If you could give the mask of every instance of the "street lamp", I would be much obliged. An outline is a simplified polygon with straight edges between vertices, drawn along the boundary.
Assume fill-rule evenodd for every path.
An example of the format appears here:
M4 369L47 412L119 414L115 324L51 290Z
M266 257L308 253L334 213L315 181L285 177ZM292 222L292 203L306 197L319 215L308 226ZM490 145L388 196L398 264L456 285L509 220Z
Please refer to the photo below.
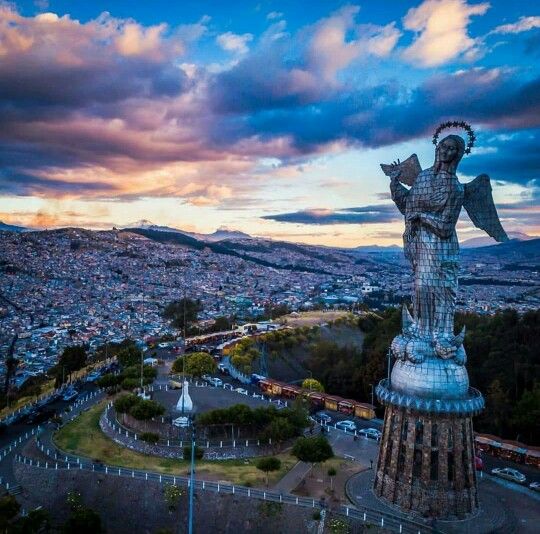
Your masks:
M195 427L195 423L192 417L191 455L190 476L189 501L188 534L193 534L193 508L194 490L195 454L196 440Z
M369 385L371 389L371 403L373 407L374 405L374 389L373 384L369 384Z

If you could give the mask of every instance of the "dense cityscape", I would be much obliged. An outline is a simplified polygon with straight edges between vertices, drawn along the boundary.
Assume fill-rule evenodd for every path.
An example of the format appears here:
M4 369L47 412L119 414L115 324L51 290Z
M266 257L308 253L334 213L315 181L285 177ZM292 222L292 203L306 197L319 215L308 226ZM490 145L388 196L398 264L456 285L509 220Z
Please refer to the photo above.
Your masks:
M268 310L281 306L290 311L317 309L354 309L364 303L379 310L389 305L400 305L410 294L411 278L399 249L379 252L324 248L252 239L235 242L237 249L249 249L251 258L271 260L277 267L270 267L234 256L157 242L129 231L108 231L96 232L80 229L24 233L2 232L3 255L0 312L2 319L2 337L0 349L5 352L14 333L20 334L14 355L22 361L17 379L19 385L29 376L45 372L56 363L58 356L67 345L86 344L91 351L107 342L119 342L126 338L145 340L180 335L162 315L165 305L186 295L201 301L202 309L198 324L202 333L218 317L231 317L239 323L268 317ZM458 304L460 310L489 313L512 306L522 312L540 305L540 282L535 259L524 255L516 242L516 252L492 257L490 248L465 249L461 277L462 283ZM313 272L299 272L289 267L308 268ZM524 241L520 245L531 246L534 242ZM14 308L7 303L14 302L20 309Z

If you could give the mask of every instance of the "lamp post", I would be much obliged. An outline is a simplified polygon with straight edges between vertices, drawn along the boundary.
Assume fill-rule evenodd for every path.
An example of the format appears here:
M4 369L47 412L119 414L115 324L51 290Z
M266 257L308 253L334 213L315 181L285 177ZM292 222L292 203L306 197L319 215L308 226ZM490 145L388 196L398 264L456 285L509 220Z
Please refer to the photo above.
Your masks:
M190 480L189 495L189 499L188 534L193 534L193 511L194 489L195 455L196 440L195 437L195 424L192 418L192 428L191 451Z
M374 391L373 384L369 384L371 389L371 403L373 407L374 405Z

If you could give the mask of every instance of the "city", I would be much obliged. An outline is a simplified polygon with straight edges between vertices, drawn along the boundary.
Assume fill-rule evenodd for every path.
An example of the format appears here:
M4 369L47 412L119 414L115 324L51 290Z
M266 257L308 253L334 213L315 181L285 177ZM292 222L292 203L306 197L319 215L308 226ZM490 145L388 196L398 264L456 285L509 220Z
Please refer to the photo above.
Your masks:
M411 0L403 2L260 0L164 2L17 0L0 3L0 484L0 530L8 534L172 534L235 533L278 534L534 534L540 519L540 254L540 17L533 3L522 0Z

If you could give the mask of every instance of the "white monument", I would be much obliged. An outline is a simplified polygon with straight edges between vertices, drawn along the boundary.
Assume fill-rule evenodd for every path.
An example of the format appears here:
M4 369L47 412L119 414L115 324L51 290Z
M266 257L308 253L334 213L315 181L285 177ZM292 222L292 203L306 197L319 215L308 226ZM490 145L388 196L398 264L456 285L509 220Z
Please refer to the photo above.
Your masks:
M189 385L187 379L183 383L182 392L176 406L177 411L184 413L191 413L193 410L193 403L188 390Z

